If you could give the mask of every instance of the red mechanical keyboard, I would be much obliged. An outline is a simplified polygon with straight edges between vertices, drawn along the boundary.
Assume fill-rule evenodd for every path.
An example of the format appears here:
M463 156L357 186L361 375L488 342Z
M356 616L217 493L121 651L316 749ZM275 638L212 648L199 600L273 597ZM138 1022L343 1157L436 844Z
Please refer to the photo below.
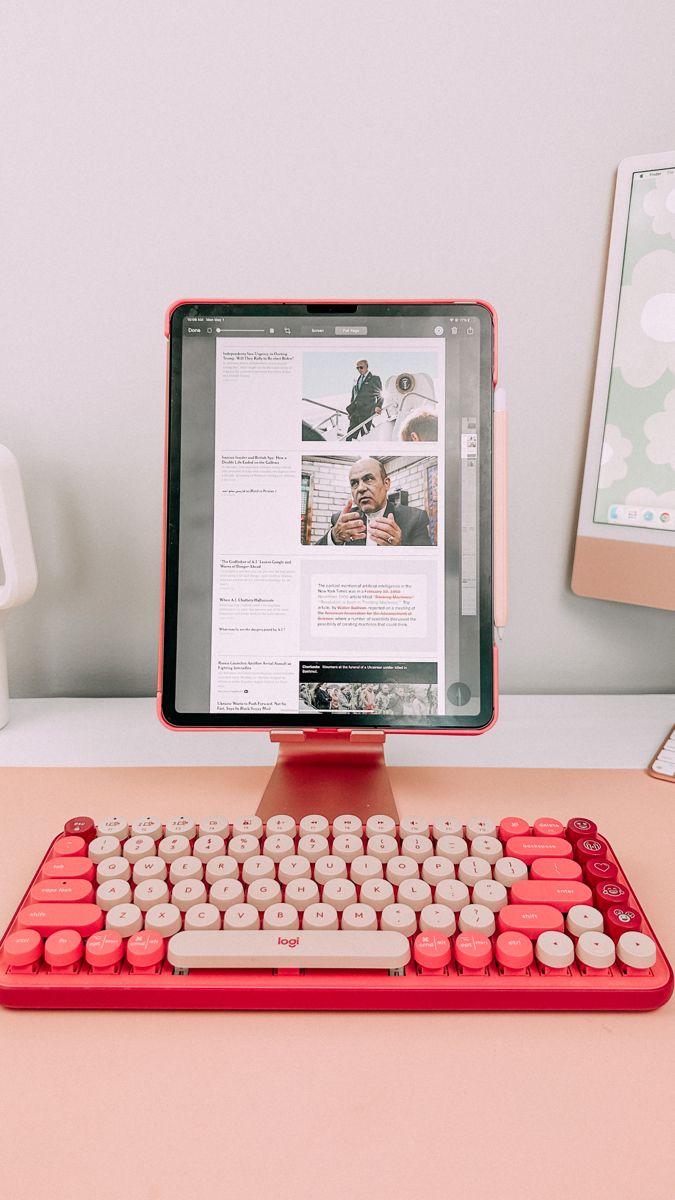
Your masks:
M49 848L0 944L0 997L5 1006L39 1008L215 1009L648 1010L665 1004L674 990L671 968L611 847L587 817L568 820L505 818L497 825L485 818L400 819L371 815L364 828L360 817L307 815L299 822L280 813L265 822L253 815L229 823L225 817L156 819L73 817Z

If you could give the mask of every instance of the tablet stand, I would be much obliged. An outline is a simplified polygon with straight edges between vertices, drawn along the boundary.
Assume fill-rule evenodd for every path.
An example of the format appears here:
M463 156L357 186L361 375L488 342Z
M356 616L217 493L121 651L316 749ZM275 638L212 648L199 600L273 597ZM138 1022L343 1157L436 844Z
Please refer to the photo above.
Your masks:
M385 733L381 731L329 730L296 730L270 731L270 740L279 743L278 759L257 810L257 815L265 820L276 814L289 814L298 822L307 814L318 813L331 820L343 813L353 813L365 821L372 814L389 814L398 824L398 813L384 757Z

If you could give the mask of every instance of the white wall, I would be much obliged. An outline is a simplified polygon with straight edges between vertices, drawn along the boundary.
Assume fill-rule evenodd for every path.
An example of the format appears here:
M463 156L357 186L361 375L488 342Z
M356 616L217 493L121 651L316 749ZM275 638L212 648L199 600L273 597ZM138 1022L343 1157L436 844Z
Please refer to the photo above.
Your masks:
M6 133L3 140L0 436L22 463L41 576L39 594L9 623L10 667L14 695L147 694L154 690L159 595L164 385L163 312L172 299L188 296L478 296L494 302L501 317L501 372L511 403L511 624L503 648L502 687L506 692L666 691L675 679L675 628L671 614L576 598L568 585L591 390L616 164L624 156L672 148L675 138L675 7L669 2L468 3L343 0L339 3L114 2L4 0L0 76Z

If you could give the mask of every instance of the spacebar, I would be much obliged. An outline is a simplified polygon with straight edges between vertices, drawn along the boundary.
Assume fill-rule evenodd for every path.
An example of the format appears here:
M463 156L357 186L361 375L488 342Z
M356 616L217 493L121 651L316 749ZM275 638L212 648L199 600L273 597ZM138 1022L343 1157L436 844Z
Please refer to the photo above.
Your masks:
M384 931L313 931L285 932L269 930L247 931L183 931L172 936L168 941L167 956L174 968L191 969L299 968L326 969L365 969L369 968L392 969L404 967L410 958L410 946L407 938L400 933Z

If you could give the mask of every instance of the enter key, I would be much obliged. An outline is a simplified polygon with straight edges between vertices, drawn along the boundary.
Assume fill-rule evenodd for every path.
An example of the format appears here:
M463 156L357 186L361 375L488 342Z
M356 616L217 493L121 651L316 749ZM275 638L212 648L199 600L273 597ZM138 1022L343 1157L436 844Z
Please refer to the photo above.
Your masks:
M593 899L591 890L585 883L565 880L561 881L545 880L521 880L512 885L510 899L512 904L537 906L542 905L550 906L562 913L567 913L574 905L592 905Z

